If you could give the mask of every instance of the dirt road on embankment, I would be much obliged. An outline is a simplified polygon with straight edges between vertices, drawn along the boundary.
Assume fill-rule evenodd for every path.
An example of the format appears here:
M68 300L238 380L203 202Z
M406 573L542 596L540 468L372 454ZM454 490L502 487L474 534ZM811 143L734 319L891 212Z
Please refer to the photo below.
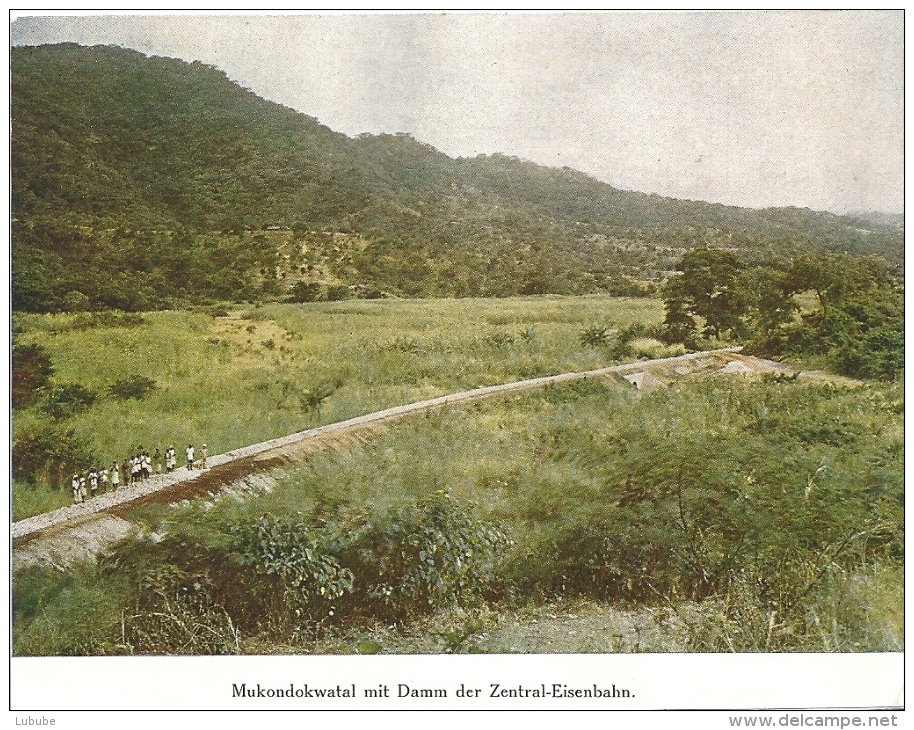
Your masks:
M630 363L593 370L542 377L474 389L380 411L241 448L209 458L206 470L189 470L183 467L169 474L153 476L144 482L101 495L88 501L15 522L11 528L14 568L35 563L49 563L63 566L75 560L93 556L118 539L140 532L140 527L129 520L129 509L151 503L169 504L212 495L227 489L243 490L269 487L269 471L322 450L345 450L354 448L386 430L392 422L432 410L469 403L551 385L598 377L619 377L640 389L664 386L684 377L723 374L748 375L774 372L791 373L790 369L778 363L738 354L738 347L654 360Z

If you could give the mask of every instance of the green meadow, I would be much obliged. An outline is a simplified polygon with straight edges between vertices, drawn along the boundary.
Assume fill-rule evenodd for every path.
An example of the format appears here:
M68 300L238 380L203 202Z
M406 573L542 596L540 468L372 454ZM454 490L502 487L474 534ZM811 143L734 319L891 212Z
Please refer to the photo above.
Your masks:
M49 354L53 370L50 383L14 416L14 452L21 455L14 491L14 517L18 519L68 503L68 477L72 470L127 457L141 445L148 449L206 443L213 454L381 409L474 387L607 365L621 353L611 351L612 337L585 343L582 333L589 329L611 334L636 324L648 329L663 320L660 301L596 296L444 300L386 300L217 307L194 311L163 311L132 315L89 313L45 315L15 314L15 345L39 345ZM624 354L653 357L682 352L642 337ZM116 397L110 388L137 376L152 383L140 397ZM29 445L67 441L73 458L57 452L43 461ZM58 390L81 385L83 397L62 402Z

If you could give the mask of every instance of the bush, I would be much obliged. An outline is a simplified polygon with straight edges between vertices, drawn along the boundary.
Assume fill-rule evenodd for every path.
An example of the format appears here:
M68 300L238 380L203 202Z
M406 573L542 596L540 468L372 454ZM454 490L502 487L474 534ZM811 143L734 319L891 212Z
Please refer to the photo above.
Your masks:
M230 313L226 305L219 304L217 305L213 305L207 309L208 313L214 318L221 318L228 317Z
M334 617L334 601L353 590L353 576L351 571L340 566L335 557L331 555L325 542L326 532L317 530L300 516L281 519L267 514L254 522L242 525L234 531L242 565L250 566L259 574L274 577L281 588L287 608L294 616L297 632L310 623L320 624Z
M242 564L269 578L281 593L297 634L346 619L353 620L360 616L396 620L453 603L471 602L494 591L497 581L496 561L508 540L500 529L480 520L442 491L427 500L374 514L358 509L341 507L327 520L306 520L302 515L281 519L270 514L235 528L232 534Z
M497 348L506 347L513 345L515 341L515 337L512 333L496 329L484 336L484 341L488 346Z
M309 282L299 281L290 288L289 301L293 303L302 303L320 301L321 297L321 286L315 282Z
M12 461L14 478L29 482L33 482L43 479L53 486L60 486L75 469L87 466L96 462L96 457L90 448L76 436L74 431L57 425L39 425L16 435L13 442L13 456Z
M157 388L157 384L155 380L141 375L133 375L124 379L118 380L110 386L108 390L111 395L122 400L133 399L142 399Z
M42 405L42 409L51 416L58 419L69 417L91 406L95 401L97 397L95 392L78 383L54 386L47 392Z
M22 345L14 344L12 352L12 403L15 408L24 408L34 403L40 390L47 385L54 371L50 357L43 346L36 344Z
M496 590L498 583L497 565L502 549L510 543L501 528L476 518L468 508L458 504L447 492L441 491L415 505L391 509L381 515L367 516L357 512L343 521L339 546L341 564L350 568L354 577L352 595L346 600L353 610L368 611L387 619L401 619L413 613L442 607L451 603L472 602Z
M348 287L344 285L335 285L327 287L326 297L328 301L338 301L348 299L350 295L350 291Z
M597 483L588 497L570 502L559 488L547 482L531 485L529 503L515 508L537 528L508 564L507 574L522 594L575 595L635 603L699 600L726 593L740 575L752 575L758 604L784 613L821 579L820 569L833 564L844 567L870 559L900 555L903 494L901 445L869 439L884 402L861 391L844 392L794 383L770 382L758 385L728 383L726 393L714 383L689 383L674 395L662 391L614 411L611 435L586 438L565 426L545 432L543 455L558 463L591 464Z
M82 292L75 290L70 290L64 297L63 303L65 311L76 312L85 311L89 309L91 302L90 298Z
M401 336L395 338L385 345L384 349L391 351L415 354L419 354L423 352L425 348L421 345L419 341L411 337Z
M580 343L586 347L598 347L607 344L611 337L611 330L604 326L598 325L593 325L585 328L580 334L579 339Z
M306 412L319 412L323 402L333 395L342 386L342 380L338 378L330 381L318 382L310 386L299 394L299 399L302 410Z

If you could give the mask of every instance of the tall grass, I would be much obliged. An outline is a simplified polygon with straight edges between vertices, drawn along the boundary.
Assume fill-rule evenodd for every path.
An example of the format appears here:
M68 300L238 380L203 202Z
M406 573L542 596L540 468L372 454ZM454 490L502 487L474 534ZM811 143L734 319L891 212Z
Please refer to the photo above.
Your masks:
M16 341L39 344L50 352L55 370L54 383L81 385L96 395L93 404L66 417L63 422L104 466L132 454L140 446L150 449L206 442L212 454L380 409L478 386L605 365L612 360L606 348L581 346L578 335L585 324L598 321L611 328L657 324L662 318L660 301L599 297L548 297L487 300L403 300L353 301L233 308L228 317L214 317L207 311L161 311L130 318L95 315L15 315ZM37 480L47 493L41 497L14 487L14 517L18 519L69 500L66 484ZM119 399L110 392L111 385L133 376L152 379L157 387L142 399ZM51 425L40 404L14 413L14 438L29 426Z

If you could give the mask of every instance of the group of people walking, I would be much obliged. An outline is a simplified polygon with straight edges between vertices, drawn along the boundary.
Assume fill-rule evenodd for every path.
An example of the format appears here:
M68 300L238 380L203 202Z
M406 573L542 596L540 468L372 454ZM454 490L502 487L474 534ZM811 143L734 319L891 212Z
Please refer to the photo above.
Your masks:
M140 445L133 456L124 459L120 464L115 459L109 468L92 467L86 472L75 472L71 481L74 504L81 503L109 490L115 491L122 485L127 486L144 481L153 474L169 473L174 472L177 467L177 453L173 444L163 452L157 447L152 455ZM204 442L197 459L194 445L189 444L185 450L186 468L190 470L207 468L208 448Z

